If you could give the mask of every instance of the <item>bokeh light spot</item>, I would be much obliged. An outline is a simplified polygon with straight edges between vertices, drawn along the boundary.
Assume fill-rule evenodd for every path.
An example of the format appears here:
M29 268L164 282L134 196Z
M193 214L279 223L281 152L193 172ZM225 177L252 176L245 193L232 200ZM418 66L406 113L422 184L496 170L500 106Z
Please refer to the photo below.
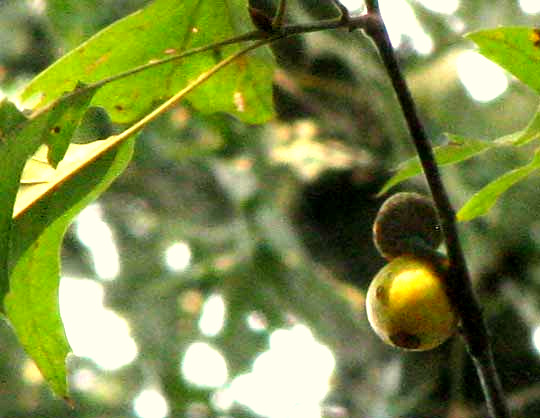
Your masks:
M210 337L215 336L221 331L224 325L226 310L225 302L222 296L217 294L209 296L204 303L198 325L202 334Z
M168 414L168 405L166 400L160 392L154 389L145 389L135 398L133 407L136 414L141 418L165 418Z
M404 39L410 40L411 45L419 54L426 55L432 52L434 47L431 37L424 31L411 6L406 2L402 0L386 0L380 2L381 11L387 27L392 44L394 47L398 48Z
M428 9L435 12L445 14L452 14L456 12L459 7L459 0L416 0L421 4Z
M251 409L257 414L270 418L281 418L287 416L310 418L322 416L322 402L330 389L330 382L335 366L335 360L331 351L325 346L316 341L308 328L302 325L297 325L290 329L282 329L274 331L270 337L270 346L269 350L259 355L255 361L251 372L236 377L221 394L221 400L226 404L234 401L245 405Z
M539 326L535 328L532 335L532 339L534 347L539 354L540 352L540 326Z
M103 219L102 210L99 204L95 203L86 207L78 216L75 222L76 234L82 244L87 247L92 256L95 272L100 278L108 280L114 279L118 276L120 269L119 254L114 239L112 231L108 224Z
M186 270L189 266L191 262L192 255L191 250L188 244L184 242L177 242L168 247L165 253L165 260L168 268L172 271L180 272Z
M103 286L95 281L84 279L74 279L63 277L60 283L60 310L67 337L75 355L92 359L97 365L104 369L111 370L117 369L132 362L136 357L138 352L136 344L130 336L130 330L127 322L113 311L103 306Z
M536 0L520 0L519 3L520 7L524 13L531 14L535 14L540 13L540 1Z
M363 0L340 0L340 3L348 9L348 10L353 11L357 11L363 9L365 4Z
M473 99L480 102L488 102L493 100L505 92L508 87L508 80L505 74L501 68L481 55L473 51L465 51L457 57L456 63L458 75L461 81Z
M227 365L224 358L220 352L205 342L195 342L188 347L183 357L181 364L181 371L184 378L188 381L197 386L211 388L216 388L221 386L228 380L228 372Z

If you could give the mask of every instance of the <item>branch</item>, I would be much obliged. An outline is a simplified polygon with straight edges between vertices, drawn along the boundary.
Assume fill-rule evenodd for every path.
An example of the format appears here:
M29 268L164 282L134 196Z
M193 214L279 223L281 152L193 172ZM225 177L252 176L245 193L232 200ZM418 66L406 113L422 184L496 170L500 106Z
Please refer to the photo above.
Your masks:
M413 99L400 69L376 0L366 1L367 13L367 24L364 30L375 44L391 80L423 168L438 214L445 241L449 262L447 288L449 296L461 320L462 334L477 371L490 415L494 418L506 418L510 416L493 359L491 345L480 305L475 295L457 230L455 213L443 184L433 151L417 112Z
M247 42L264 40L268 41L260 45L274 42L281 39L300 34L342 28L347 28L351 31L357 29L365 28L367 19L365 15L355 17L332 19L299 24L277 26L269 30L256 30L207 45L185 51L181 53L172 55L166 58L154 61L131 69L127 71L107 78L86 86L94 88L128 77L151 68L187 58L187 57L212 50L218 50L225 46Z

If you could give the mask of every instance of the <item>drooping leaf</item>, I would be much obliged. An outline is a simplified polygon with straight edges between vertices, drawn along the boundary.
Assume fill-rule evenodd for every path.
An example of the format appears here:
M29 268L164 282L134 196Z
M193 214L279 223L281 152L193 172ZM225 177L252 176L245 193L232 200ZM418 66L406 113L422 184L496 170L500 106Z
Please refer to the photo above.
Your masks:
M476 193L473 196L460 210L457 215L458 221L468 221L487 213L496 202L501 195L513 185L524 179L532 173L540 168L540 149L537 149L533 160L528 164L524 166L506 173L497 179L493 181Z
M48 383L58 396L68 397L65 360L70 350L60 315L58 297L60 275L59 256L60 248L65 231L77 213L103 192L124 169L131 158L134 143L132 139L104 153L96 153L96 149L104 147L101 140L97 144L71 145L66 157L44 181L22 186L17 199L14 224L11 235L10 274L10 289L5 299L5 308L7 316L25 350L36 363ZM97 155L96 159L84 158L85 166L76 163L84 153ZM79 168L70 171L75 165Z
M109 26L52 65L29 84L23 94L24 100L36 95L41 95L40 107L76 86L77 82L93 83L155 60L159 60L190 49L207 45L245 33L253 29L244 0L205 1L195 0L157 0L145 8ZM103 87L91 104L104 107L115 122L129 123L148 112L155 104L171 96L223 58L239 50L242 46L232 45L151 68ZM268 50L263 48L239 60L186 98L197 108L207 113L222 111L231 112L246 122L257 123L266 121L273 115L272 90L273 61Z
M118 135L88 144L71 144L66 155L53 172L45 166L45 159L38 153L25 166L25 183L21 186L14 209L17 224L21 222L20 228L16 228L11 239L12 252L11 263L13 267L10 276L10 291L5 300L6 310L22 344L34 359L54 390L62 396L66 396L65 369L65 358L69 349L65 337L58 307L58 297L59 275L58 254L64 232L74 216L104 187L113 179L117 172L104 184L94 184L102 177L90 169L97 164L116 146L132 136L148 123L167 109L169 105L165 104L148 116ZM174 98L179 98L195 88L241 54L237 54L223 61L202 74ZM40 173L44 173L46 178L40 178Z
M461 137L456 135L448 134L449 140L447 144L434 148L435 157L439 166L454 164L469 159L482 153L495 146L493 142L475 139ZM418 156L402 162L398 167L397 172L392 178L387 181L379 193L380 196L396 185L410 178L422 173L422 168Z
M502 27L500 28L478 31L468 34L466 37L474 42L478 45L480 53L498 64L536 92L540 93L540 77L539 73L540 57L540 29L527 27Z
M19 191L13 212L16 222L11 239L10 270L10 291L5 299L6 313L24 347L36 363L55 392L62 396L67 396L65 358L69 350L62 323L58 306L59 268L58 254L64 232L74 216L114 179L126 165L130 157L124 157L119 161L120 166L104 173L96 172L95 168L117 146L136 133L169 107L165 104L150 115L124 131L107 139L87 144L71 144L66 155L53 171L45 166L43 155L36 155L25 166L25 182ZM232 56L202 74L174 98L182 97L236 58ZM45 178L40 178L40 173L45 174Z
M28 118L11 103L4 101L0 105L0 126L2 130L0 141L0 284L0 298L3 302L2 309L30 355L34 358L55 391L64 397L66 392L65 379L63 385L59 384L57 371L51 372L49 368L42 365L66 351L67 343L62 344L58 330L63 330L59 317L57 323L47 320L46 310L55 308L58 302L52 301L43 286L35 286L32 281L53 273L53 265L41 265L39 271L35 269L27 269L26 274L19 269L20 262L28 261L37 264L40 257L48 258L56 248L37 240L32 242L33 237L25 227L22 231L13 232L13 210L24 166L29 157L45 142L50 144L54 161L60 159L90 100L96 89L87 89L66 94L45 108ZM41 346L47 347L52 345L54 349L35 351L31 345L25 344L24 335L29 329L37 337L42 336ZM31 303L24 303L18 299L16 310L10 309L7 294L10 289L16 292L22 288L25 296ZM35 252L29 251L25 257L15 251L15 240L27 239L29 246L37 248ZM26 317L30 322L21 324L17 309L24 309ZM38 305L33 304L39 297L46 309L36 313Z

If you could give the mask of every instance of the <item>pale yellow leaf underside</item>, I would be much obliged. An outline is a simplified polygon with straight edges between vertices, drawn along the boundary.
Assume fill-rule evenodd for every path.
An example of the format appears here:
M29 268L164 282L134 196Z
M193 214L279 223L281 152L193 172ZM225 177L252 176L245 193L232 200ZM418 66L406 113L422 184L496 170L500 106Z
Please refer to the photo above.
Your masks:
M65 156L55 169L46 162L47 146L42 146L34 156L27 162L22 175L21 184L17 196L14 207L13 217L15 218L31 206L46 194L54 192L54 190L84 167L94 161L105 152L110 149L122 139L117 136L112 136L105 140L97 141L86 144L70 144Z

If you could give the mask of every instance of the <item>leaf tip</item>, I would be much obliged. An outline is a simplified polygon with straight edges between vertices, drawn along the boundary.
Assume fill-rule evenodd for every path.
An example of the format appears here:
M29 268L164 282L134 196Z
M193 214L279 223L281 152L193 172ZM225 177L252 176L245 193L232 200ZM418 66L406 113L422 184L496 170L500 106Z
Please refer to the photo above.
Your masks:
M466 222L472 219L463 211L463 207L461 210L460 209L456 215L456 220L459 222Z
M378 198L382 198L388 191L391 187L390 185L389 187L387 182L376 194L375 197Z

